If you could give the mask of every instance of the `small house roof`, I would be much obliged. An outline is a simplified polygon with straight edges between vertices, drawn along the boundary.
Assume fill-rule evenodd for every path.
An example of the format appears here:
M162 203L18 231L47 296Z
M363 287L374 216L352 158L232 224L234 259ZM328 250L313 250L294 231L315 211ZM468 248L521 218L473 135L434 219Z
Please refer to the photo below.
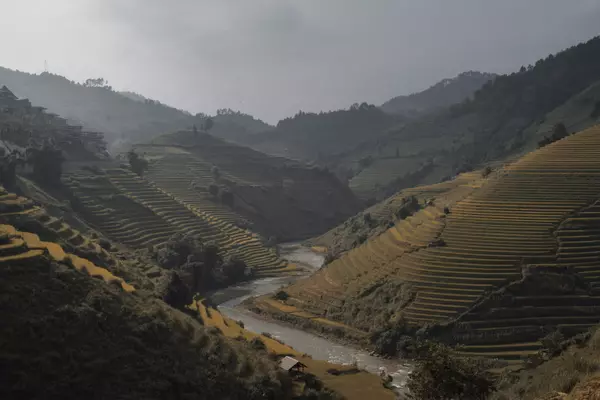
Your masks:
M289 356L287 356L280 360L280 367L285 370L288 371L294 367L298 366L305 367L307 366L303 364L297 360Z
M17 99L17 98L4 84L0 89L0 97L8 98L13 99Z

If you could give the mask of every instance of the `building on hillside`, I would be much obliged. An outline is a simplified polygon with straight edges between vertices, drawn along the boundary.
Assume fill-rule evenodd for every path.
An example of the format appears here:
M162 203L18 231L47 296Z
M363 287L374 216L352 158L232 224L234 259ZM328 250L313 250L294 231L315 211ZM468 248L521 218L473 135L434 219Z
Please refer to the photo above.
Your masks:
M304 373L304 369L308 367L294 358L287 356L280 360L280 368L286 371L290 374Z
M18 99L16 95L5 86L0 87L0 109L16 109L27 108L31 107L31 103L26 99Z

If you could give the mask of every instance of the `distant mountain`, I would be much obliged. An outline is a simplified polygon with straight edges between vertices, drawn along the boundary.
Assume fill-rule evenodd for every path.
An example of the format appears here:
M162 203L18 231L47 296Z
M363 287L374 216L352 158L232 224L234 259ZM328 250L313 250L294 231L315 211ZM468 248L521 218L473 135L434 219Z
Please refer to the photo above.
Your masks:
M348 109L316 113L300 112L294 116L280 120L275 128L263 133L248 136L240 142L265 153L294 159L316 161L321 163L332 155L349 150L365 141L374 139L384 134L386 130L401 123L403 118L390 115L373 105L363 103L353 105Z
M132 100L144 103L145 102L149 100L151 100L142 95L138 93L129 91L120 91L119 94Z
M194 125L201 126L208 115L201 113L194 115L188 112L171 107L133 92L118 92L103 84L91 86L71 81L64 77L49 73L31 74L0 67L0 86L5 85L20 98L27 98L35 105L42 106L74 123L80 124L87 130L103 132L109 144L119 142L134 142L150 139L155 136L176 130L190 128ZM248 115L225 109L222 115L213 116L214 124L211 134L230 139L243 136L249 132L266 131L272 127ZM89 80L97 84L96 80Z
M405 96L400 96L393 98L381 105L381 109L386 112L392 114L399 114L409 116L419 115L433 110L449 106L453 104L459 103L470 97L488 81L493 79L498 75L491 73L486 73L475 71L464 72L453 78L443 80L425 90Z
M211 117L215 124L210 133L215 136L232 141L244 141L247 136L272 130L274 127L250 115L229 109L219 109L215 117Z
M424 184L435 183L476 167L505 159L536 147L538 141L552 129L552 123L564 122L570 132L598 121L600 104L596 95L596 82L600 81L600 36L539 60L534 65L524 66L511 74L501 75L487 82L470 97L461 102L417 118L412 118L398 129L390 129L386 135L372 138L349 151L330 158L326 166L333 170L353 170L354 174L349 185L357 195L365 199L382 199L403 188Z

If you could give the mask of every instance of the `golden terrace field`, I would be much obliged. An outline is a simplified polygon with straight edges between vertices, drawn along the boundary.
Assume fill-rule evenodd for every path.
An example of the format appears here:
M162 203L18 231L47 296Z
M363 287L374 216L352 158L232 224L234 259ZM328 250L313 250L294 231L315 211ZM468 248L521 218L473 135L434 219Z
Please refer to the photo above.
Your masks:
M466 322L470 330L508 330L522 327L546 325L555 327L567 324L574 333L600 321L600 301L596 300L594 288L600 283L600 207L595 203L600 197L600 127L596 126L531 153L486 178L475 174L442 184L415 188L415 192L436 191L434 202L405 220L401 221L381 235L346 253L313 276L286 289L291 296L288 303L317 315L326 316L346 306L380 283L392 280L409 284L414 296L400 314L411 324L419 325L452 320L469 309L480 296L521 278L525 266L570 267L586 280L589 294L582 296L572 296L562 307L538 296L534 299L518 298L512 308L493 310L498 319L478 319L477 315L470 315ZM499 344L492 339L487 343L479 343L466 351L509 359L517 359L538 349L539 341L528 339L520 342L513 336L512 342ZM444 216L443 207L449 207L450 213Z

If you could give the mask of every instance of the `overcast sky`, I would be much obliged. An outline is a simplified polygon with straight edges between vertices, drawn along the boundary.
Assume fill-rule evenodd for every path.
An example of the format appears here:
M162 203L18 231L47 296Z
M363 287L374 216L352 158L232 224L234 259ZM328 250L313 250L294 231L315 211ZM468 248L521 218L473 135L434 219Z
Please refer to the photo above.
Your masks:
M600 0L210 0L0 0L0 66L36 73L43 72L46 59L50 71L80 82L90 77L105 77L116 90L130 90L192 112L213 112L218 108L227 107L244 111L270 122L295 114L298 110L311 111L345 108L355 102L381 103L394 96L424 89L439 80L469 70L507 73L554 52L600 34Z

